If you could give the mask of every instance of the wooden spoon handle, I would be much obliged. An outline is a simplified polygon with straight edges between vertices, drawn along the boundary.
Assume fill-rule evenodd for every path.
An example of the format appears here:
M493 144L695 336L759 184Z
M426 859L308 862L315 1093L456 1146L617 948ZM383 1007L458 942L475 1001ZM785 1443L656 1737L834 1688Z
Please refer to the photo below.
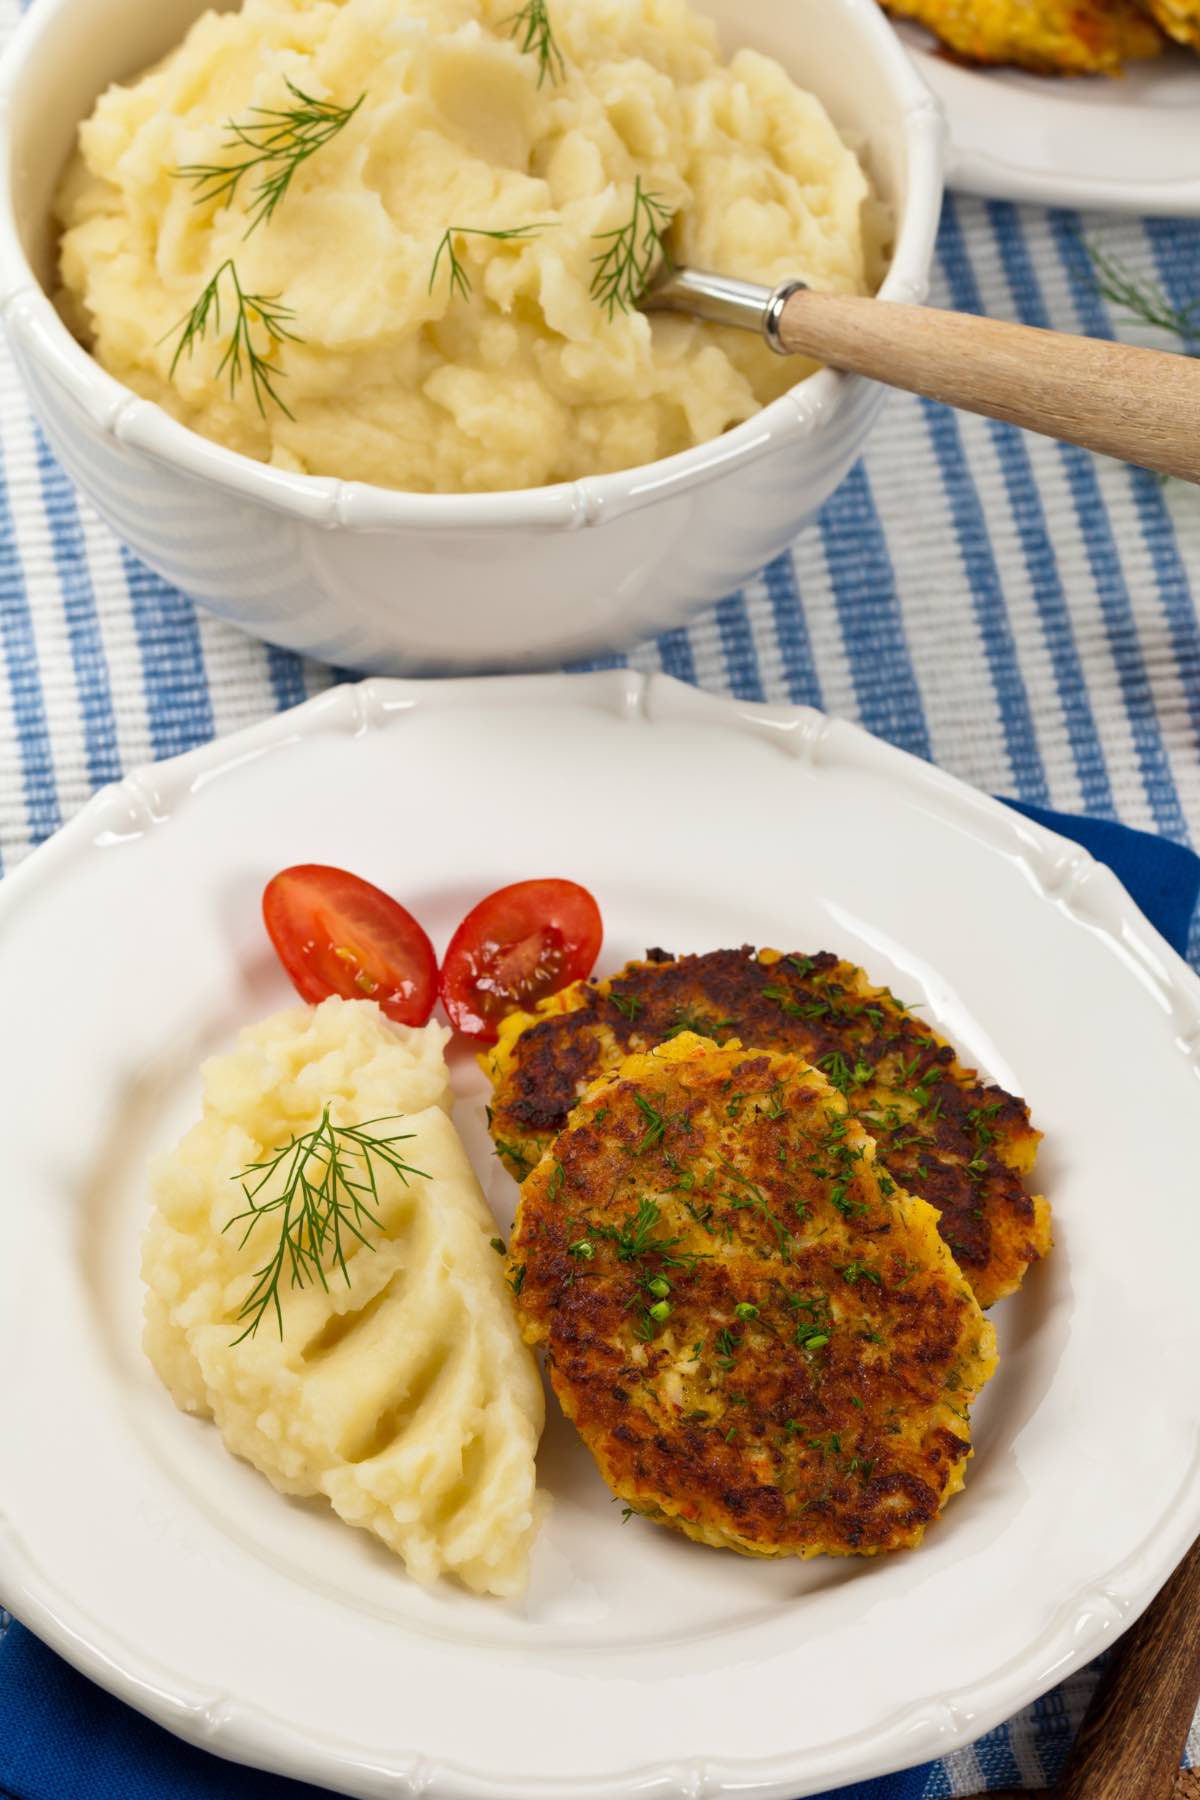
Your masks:
M1119 1641L1083 1722L1063 1781L1056 1791L1055 1800L1170 1800L1187 1736L1200 1696L1200 1541L1192 1549L1149 1608Z
M960 408L1011 422L1024 428L1200 483L1200 359L968 315L850 296L824 295L801 289L787 298L777 328L784 348Z

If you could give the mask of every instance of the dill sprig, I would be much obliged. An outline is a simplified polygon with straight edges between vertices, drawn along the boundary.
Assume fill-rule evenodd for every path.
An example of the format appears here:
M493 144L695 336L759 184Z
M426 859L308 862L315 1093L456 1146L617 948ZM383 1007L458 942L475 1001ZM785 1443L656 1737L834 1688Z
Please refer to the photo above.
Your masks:
M220 286L227 270L234 293L236 312L233 329L215 373L218 379L228 371L230 397L234 397L239 382L248 372L260 416L265 416L265 398L272 400L289 418L295 417L276 390L273 382L283 373L271 359L279 341L304 342L284 321L294 318L293 310L278 303L278 295L247 294L242 287L232 257L221 263L190 311L165 333L160 343L177 332L181 333L168 372L172 378L182 355L191 356L195 344L205 339L211 324L215 334L221 331ZM256 348L251 334L257 325L267 334L266 354Z
M1111 256L1094 242L1086 246L1092 264L1094 285L1099 293L1111 303L1126 309L1129 322L1143 324L1179 337L1190 354L1197 354L1195 346L1200 338L1200 294L1186 307L1175 307L1159 283L1140 278L1124 263Z
M553 83L566 79L566 67L564 59L554 37L546 0L529 0L507 23L511 29L509 34L520 38L519 48L523 54L535 54L539 63L538 88L542 86L548 75Z
M397 1174L406 1187L410 1175L429 1177L408 1163L394 1146L412 1138L412 1133L375 1137L368 1130L396 1115L378 1117L354 1126L334 1126L326 1105L317 1128L293 1138L275 1154L249 1166L233 1179L240 1181L248 1206L225 1225L226 1232L246 1220L239 1247L244 1246L259 1223L267 1220L278 1227L278 1240L269 1258L254 1273L254 1282L236 1318L245 1325L234 1344L254 1335L267 1312L274 1311L281 1339L284 1331L279 1286L286 1273L293 1289L316 1284L329 1291L328 1273L339 1270L348 1288L350 1280L345 1251L349 1238L374 1251L363 1227L368 1223L380 1228L376 1161ZM258 1198L269 1185L275 1189L267 1199Z
M617 308L629 313L637 307L647 291L659 261L672 262L663 240L674 215L660 196L642 189L640 174L636 177L631 216L623 226L611 232L596 234L597 242L607 242L608 248L593 259L595 270L590 290L592 298L605 308L611 322Z
M344 128L363 103L365 90L349 108L316 98L285 78L286 86L296 104L284 109L250 108L251 118L243 122L227 120L228 137L222 147L227 150L245 149L249 154L232 163L185 164L171 171L174 176L190 181L196 190L195 204L221 199L231 204L244 177L257 168L263 173L254 187L245 237L270 218L286 195L297 169Z
M549 221L502 229L477 228L454 225L448 226L439 242L430 273L428 292L432 293L444 255L448 257L450 292L466 299L472 291L471 280L455 249L454 236L476 236L498 241L525 240L547 229Z

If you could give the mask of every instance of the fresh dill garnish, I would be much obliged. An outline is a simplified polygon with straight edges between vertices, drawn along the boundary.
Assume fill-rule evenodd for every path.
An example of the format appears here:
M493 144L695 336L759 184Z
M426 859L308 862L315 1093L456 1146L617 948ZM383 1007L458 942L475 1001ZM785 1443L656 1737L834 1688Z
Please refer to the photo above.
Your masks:
M675 1021L666 1032L664 1041L670 1040L685 1032L690 1032L720 1044L737 1023L734 1019L712 1019L686 1008L681 1008L678 1012Z
M597 240L609 246L593 259L595 270L591 286L591 297L604 307L611 322L618 308L626 312L634 311L647 291L659 260L672 262L663 240L673 218L673 212L660 197L642 189L640 174L636 178L631 215L626 223L613 231L596 234Z
M612 990L607 997L627 1021L631 1023L635 1022L639 1011L643 1008L644 1004L643 1000L635 995L622 993Z
M515 1297L520 1295L524 1286L526 1274L526 1264L521 1264L516 1267L508 1279L508 1283Z
M781 1260L789 1262L792 1234L774 1212L760 1188L752 1181L743 1175L724 1157L718 1156L717 1162L723 1173L743 1190L742 1194L727 1196L733 1211L755 1210L774 1231ZM804 1202L792 1200L793 1212L799 1217L803 1216Z
M513 1164L518 1172L518 1179L523 1180L533 1166L532 1161L519 1146L510 1141L495 1137L493 1141L493 1153Z
M475 236L497 241L523 241L547 229L550 222L542 222L502 229L490 229L454 225L448 226L438 244L431 270L427 292L433 293L443 256L448 257L450 293L466 300L472 290L472 283L464 265L458 256L454 244L454 236Z
M966 1114L966 1124L974 1136L979 1152L985 1151L996 1139L996 1133L987 1121L994 1119L1002 1109L1002 1103L996 1102L969 1109Z
M663 1160L668 1170L675 1175L676 1179L670 1191L680 1191L689 1192L694 1190L695 1184L695 1175L693 1171L684 1167L670 1152L664 1151Z
M860 1279L865 1278L877 1286L881 1285L881 1277L877 1271L857 1261L852 1261L842 1267L839 1271L846 1282L852 1285L857 1283Z
M657 1237L653 1236L662 1215L658 1204L643 1195L635 1212L627 1215L621 1227L593 1224L592 1233L614 1243L619 1261L636 1263L649 1254L656 1254L664 1267L687 1269L693 1268L698 1258L694 1253L675 1254L675 1247L683 1241L681 1236Z
M295 417L274 388L274 381L283 373L271 359L280 341L304 342L285 322L294 318L293 310L278 303L278 295L247 294L241 286L233 258L228 258L219 266L190 311L165 333L160 343L177 332L181 333L167 373L172 378L182 355L191 356L195 343L204 341L211 325L215 334L221 331L220 287L227 270L233 289L236 308L234 327L216 370L217 379L228 372L230 397L234 397L239 381L248 373L259 414L265 417L265 397L273 401L289 419ZM257 325L268 335L265 353L256 348L251 334Z
M1176 336L1182 341L1188 353L1195 355L1200 337L1200 294L1188 305L1179 308L1171 302L1161 285L1151 280L1140 279L1126 264L1112 257L1097 244L1088 242L1086 248L1092 264L1094 285L1099 293L1111 303L1126 309L1129 322L1140 323Z
M522 53L535 55L539 64L538 87L542 86L548 75L552 82L566 80L566 67L564 59L554 37L546 0L528 0L508 22L511 36L520 36L519 48Z
M506 1246L503 1239L496 1235L489 1240L491 1248L498 1254L502 1256L506 1255Z
M639 1157L662 1140L666 1128L666 1124L662 1114L641 1094L635 1092L634 1099L639 1110L648 1122L647 1130L633 1152L635 1157Z
M826 1076L832 1086L844 1095L848 1094L853 1083L853 1074L842 1051L833 1051L818 1059L816 1065Z
M345 1240L352 1237L369 1250L375 1248L363 1229L368 1223L382 1229L376 1210L379 1201L376 1161L397 1174L406 1187L410 1176L430 1177L410 1164L394 1146L409 1140L413 1133L374 1137L368 1128L389 1121L381 1116L354 1126L334 1126L327 1105L316 1128L293 1138L271 1156L247 1166L237 1177L248 1205L222 1228L227 1232L245 1221L239 1248L244 1246L262 1220L278 1224L278 1241L270 1257L254 1273L253 1283L236 1317L244 1326L234 1345L255 1334L266 1313L273 1310L282 1339L283 1321L279 1289L285 1272L293 1289L316 1284L329 1291L328 1273L336 1269L350 1286ZM278 1190L265 1199L259 1197L278 1177Z
M228 137L222 147L227 150L243 149L249 153L233 163L185 164L171 171L174 176L192 182L196 204L222 199L231 204L243 178L252 170L262 170L261 179L255 184L245 236L249 236L261 223L268 222L287 193L296 170L345 127L365 100L365 90L349 108L315 98L285 77L286 86L295 104L285 109L249 108L251 117L243 122L227 120Z

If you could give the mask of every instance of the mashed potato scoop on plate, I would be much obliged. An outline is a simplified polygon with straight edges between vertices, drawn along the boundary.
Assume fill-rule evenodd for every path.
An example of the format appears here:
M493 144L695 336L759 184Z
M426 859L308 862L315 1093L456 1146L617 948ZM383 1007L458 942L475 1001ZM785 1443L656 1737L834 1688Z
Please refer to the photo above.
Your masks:
M448 1573L475 1591L504 1596L522 1592L541 1509L533 1464L544 1417L543 1390L534 1360L521 1342L493 1240L495 1227L452 1121L442 1027L394 1027L371 1002L332 999L317 1007L288 1010L242 1032L238 1049L205 1065L203 1117L154 1171L155 1210L143 1242L147 1353L180 1408L214 1420L228 1448L254 1465L285 1494L325 1497L339 1518L375 1533L423 1583ZM298 1171L318 1190L335 1147L345 1175L337 1218L317 1200L314 1217L327 1219L315 1242L296 1205L289 1249L279 1202Z

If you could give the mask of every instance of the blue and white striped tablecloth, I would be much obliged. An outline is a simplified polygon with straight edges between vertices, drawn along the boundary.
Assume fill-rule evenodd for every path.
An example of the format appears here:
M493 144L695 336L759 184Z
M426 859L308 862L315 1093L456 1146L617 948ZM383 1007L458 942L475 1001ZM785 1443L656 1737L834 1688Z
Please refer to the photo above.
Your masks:
M993 792L1110 818L1200 844L1200 491L900 395L892 400L863 460L794 547L696 623L611 660L669 672L719 693L821 705ZM0 346L0 869L11 867L69 817L95 788L139 761L167 756L300 701L337 677L330 671L261 645L196 610L122 548L64 478L27 412L10 363ZM933 302L1064 329L1154 342L1115 317L1089 281L1088 237L1162 285L1177 307L1200 295L1200 224L1119 221L960 199L947 201L938 244ZM1088 1671L932 1774L925 1800L1015 1785L1043 1787L1055 1777L1091 1688ZM19 0L0 0L0 42L13 26ZM1200 931L1193 930L1193 960L1200 968Z

